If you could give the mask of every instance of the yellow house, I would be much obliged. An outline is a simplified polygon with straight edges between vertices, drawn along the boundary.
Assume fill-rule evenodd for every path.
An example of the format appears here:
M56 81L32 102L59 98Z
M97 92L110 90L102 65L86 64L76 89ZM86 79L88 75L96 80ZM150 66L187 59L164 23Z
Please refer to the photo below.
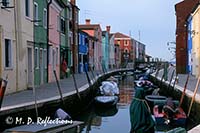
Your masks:
M200 6L198 6L194 12L192 14L192 31L189 32L192 32L192 74L196 76L197 78L200 74Z
M11 8L12 7L14 7L14 1L12 0L8 3L3 3L3 0L0 4L0 27L0 77L5 79L7 76L8 80L8 83L6 93L10 92L14 92L16 87L16 38L14 18L15 18L14 12L14 8ZM10 7L10 8L6 8L9 7Z
M33 46L33 0L3 0L0 4L0 60L0 77L3 78L8 78L8 84L6 90L6 94L11 93L22 90L27 88L29 82L34 82L31 80L32 81L28 81L33 78L34 75L29 72L33 72L33 53L34 55Z

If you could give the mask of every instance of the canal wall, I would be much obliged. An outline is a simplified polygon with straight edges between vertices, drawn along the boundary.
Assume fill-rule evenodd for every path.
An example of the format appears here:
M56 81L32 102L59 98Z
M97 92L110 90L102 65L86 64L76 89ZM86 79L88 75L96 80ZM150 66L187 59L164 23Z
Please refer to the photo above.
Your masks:
M76 92L76 90L65 93L63 93L63 102L61 99L59 95L39 100L37 100L38 116L44 118L49 115L52 119L54 117L54 113L58 108L62 108L74 118L87 108L93 100L96 95L100 85L102 81L110 77L110 76L125 72L126 71L134 71L131 69L120 69L118 70L112 71L101 74L95 77L95 79L91 80L90 79L91 82L90 86L88 83L84 85L79 88L78 89L81 99L79 99L79 97ZM36 114L34 101L30 101L32 102L28 102L16 105L9 107L4 107L0 112L0 120L1 124L0 131L2 131L7 128L14 127L12 126L17 126L17 124L24 124L22 123L16 123L16 119L20 119L21 118L26 122L28 117L30 117L34 122L37 119ZM5 121L9 118L13 118L13 123L9 124Z
M183 87L176 84L175 85L173 89L173 85L172 83L169 87L169 81L162 81L162 78L154 76L156 75L154 74L153 73L150 77L150 80L155 84L159 86L160 90L161 91L159 91L161 95L165 95L166 96L171 97L175 100L181 101L180 100L181 96L184 89ZM200 122L200 116L199 112L200 108L200 95L198 94L197 93L193 104L191 110L189 117L195 124L199 124ZM188 112L191 100L194 94L193 93L191 90L193 90L193 88L187 88L186 93L184 97L182 107L183 109L186 113L187 114Z

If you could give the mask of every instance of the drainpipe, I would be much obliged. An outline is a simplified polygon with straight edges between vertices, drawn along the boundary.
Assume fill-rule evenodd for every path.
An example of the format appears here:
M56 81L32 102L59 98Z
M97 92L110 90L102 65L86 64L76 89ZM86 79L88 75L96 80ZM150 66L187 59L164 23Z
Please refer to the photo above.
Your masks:
M17 26L18 25L17 22L18 22L17 18L16 9L17 11L16 7L17 9L17 3L16 2L18 1L14 0L13 3L14 1L14 14L15 28L15 36L16 42L15 40L16 45L15 43L16 49L16 90L18 90L18 55L19 57L18 52L18 36L17 33L18 35L17 30L18 29Z
M46 39L47 43L47 84L49 80L49 78L48 80L49 74L49 11L50 5L52 2L52 0L47 0L47 41Z

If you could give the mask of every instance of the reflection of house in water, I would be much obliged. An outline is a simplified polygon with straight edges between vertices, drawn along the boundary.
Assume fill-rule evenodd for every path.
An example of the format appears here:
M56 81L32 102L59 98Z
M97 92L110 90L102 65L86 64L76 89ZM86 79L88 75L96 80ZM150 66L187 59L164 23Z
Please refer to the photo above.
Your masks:
M119 103L128 104L130 104L132 100L134 91L134 89L132 88L128 89L120 89L120 97L119 95L120 99Z

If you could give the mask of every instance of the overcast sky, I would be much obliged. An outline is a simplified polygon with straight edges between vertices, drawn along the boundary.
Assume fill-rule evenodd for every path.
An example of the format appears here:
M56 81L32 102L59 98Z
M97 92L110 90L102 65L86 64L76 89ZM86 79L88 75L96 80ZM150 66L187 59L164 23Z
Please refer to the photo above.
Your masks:
M154 57L158 57L169 61L173 57L168 49L167 42L175 41L176 18L174 5L183 0L77 0L77 4L80 9L79 18L79 23L84 24L86 18L91 19L91 23L100 23L103 31L107 25L111 25L111 32L119 32L123 33L127 35L131 35L132 38L139 40L146 45L146 50L147 54L151 55ZM171 46L174 47L173 43Z

